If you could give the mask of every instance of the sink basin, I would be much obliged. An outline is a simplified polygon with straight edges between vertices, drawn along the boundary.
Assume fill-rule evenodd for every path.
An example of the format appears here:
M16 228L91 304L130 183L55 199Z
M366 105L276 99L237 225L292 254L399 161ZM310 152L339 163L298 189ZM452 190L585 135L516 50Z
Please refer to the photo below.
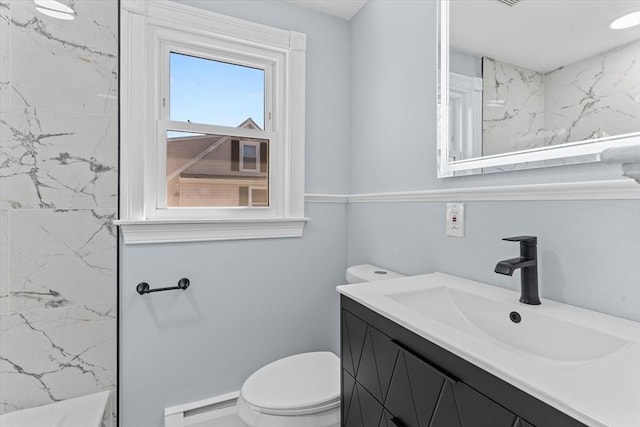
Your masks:
M482 335L509 347L541 357L566 362L581 362L595 360L619 350L629 342L621 338L544 314L544 306L529 306L488 298L458 289L442 286L419 290L387 294L386 297L422 315L465 333L476 336ZM509 319L511 312L517 312L521 320L518 324Z

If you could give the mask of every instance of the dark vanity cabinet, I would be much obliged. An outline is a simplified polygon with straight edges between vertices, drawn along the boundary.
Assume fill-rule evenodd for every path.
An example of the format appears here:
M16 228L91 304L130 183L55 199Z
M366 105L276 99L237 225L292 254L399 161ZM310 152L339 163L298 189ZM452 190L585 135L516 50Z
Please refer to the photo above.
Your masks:
M534 398L511 385L346 297L341 295L342 406L342 427L575 427L584 425L552 407Z

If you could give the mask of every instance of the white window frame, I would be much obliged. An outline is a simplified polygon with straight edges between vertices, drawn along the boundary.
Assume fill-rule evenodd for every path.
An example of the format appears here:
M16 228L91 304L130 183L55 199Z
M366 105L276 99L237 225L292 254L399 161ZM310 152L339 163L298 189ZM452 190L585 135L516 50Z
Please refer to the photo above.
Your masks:
M260 153L260 142L240 140L239 152L239 169L241 172L260 173L260 160L261 162ZM244 146L251 146L255 147L256 151L256 155L255 160L256 158L255 168L252 169L244 167ZM272 141L269 141L270 146Z
M163 0L122 0L121 5L121 76L120 80L121 116L121 162L120 219L116 222L122 229L125 244L287 237L301 237L306 219L304 215L305 54L306 35L278 29ZM258 208L237 207L223 208L166 208L166 134L167 130L223 135L239 139L269 139L269 206ZM265 130L172 121L169 117L169 56L171 52L216 60L265 70ZM257 171L259 171L259 144L258 148Z

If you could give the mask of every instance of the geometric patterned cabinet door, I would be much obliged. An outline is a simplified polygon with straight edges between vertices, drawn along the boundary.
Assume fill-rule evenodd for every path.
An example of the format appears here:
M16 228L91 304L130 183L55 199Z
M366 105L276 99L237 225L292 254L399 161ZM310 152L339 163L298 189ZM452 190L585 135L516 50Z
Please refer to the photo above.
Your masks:
M454 404L458 411L461 427L471 426L478 427L512 427L516 421L517 417L513 414L486 397L462 383L457 383L443 391L444 395L449 397L449 408L445 407L445 402L443 402L443 412L447 412L451 410L451 404ZM443 427L453 427L457 425L448 421L438 424Z
M434 413L438 405L440 394L446 380L445 376L440 375L406 351L400 351L397 360L388 394L384 405L392 414L398 418L403 426L410 427L429 427Z
M384 405L387 410L396 417L399 425L409 427L513 427L517 419L515 415L486 397L460 382L406 350L400 349L390 388Z
M341 323L341 355L342 367L354 378L359 366L360 357L367 330L367 324L343 309Z
M342 402L342 426L347 427L534 427L483 395L457 380L357 317L342 309L342 355L343 377Z
M381 403L376 400L365 388L352 379L350 387L345 387L346 399L349 403L348 410L343 412L343 420L342 425L346 427L378 427L384 409ZM345 371L344 376L351 377Z

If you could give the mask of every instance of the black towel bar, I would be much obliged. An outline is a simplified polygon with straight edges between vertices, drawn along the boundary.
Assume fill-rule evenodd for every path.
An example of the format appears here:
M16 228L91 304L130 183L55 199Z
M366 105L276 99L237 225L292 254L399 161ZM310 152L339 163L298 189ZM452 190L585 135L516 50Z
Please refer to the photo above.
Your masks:
M139 294L142 295L149 293L163 291L180 289L184 290L188 288L190 284L189 278L183 278L178 281L178 285L173 287L166 287L160 288L150 289L150 285L146 282L141 282L137 285L136 289Z

